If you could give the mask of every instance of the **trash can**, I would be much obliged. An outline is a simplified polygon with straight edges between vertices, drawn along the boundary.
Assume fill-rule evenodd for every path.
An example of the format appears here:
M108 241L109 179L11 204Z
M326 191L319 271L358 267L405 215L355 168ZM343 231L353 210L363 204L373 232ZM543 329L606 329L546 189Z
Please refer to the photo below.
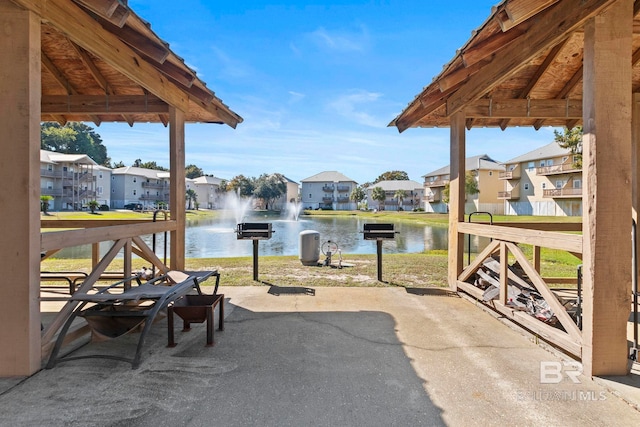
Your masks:
M299 258L303 265L310 266L317 266L320 256L320 233L313 230L306 230L299 233Z

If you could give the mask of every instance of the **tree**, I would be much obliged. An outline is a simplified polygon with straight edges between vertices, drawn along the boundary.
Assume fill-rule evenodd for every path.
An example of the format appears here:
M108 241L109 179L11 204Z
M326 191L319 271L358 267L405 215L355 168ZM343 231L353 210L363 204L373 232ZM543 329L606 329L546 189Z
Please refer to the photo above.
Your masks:
M41 211L46 215L48 214L49 204L50 201L53 200L53 197L49 195L42 195L40 196L41 206Z
M263 174L255 180L255 188L253 194L254 196L263 200L265 204L265 209L269 210L269 205L284 194L286 194L286 180L282 174L275 173L273 174Z
M402 171L387 171L379 176L374 182L373 184L375 184L382 181L405 180L409 180L408 174L406 172Z
M154 161L152 161L142 162L141 159L136 159L136 160L132 166L147 169L165 171L169 171L169 169L159 165Z
M91 200L87 204L92 214L95 214L96 209L100 206L99 202L95 200Z
M350 200L354 201L358 207L360 203L366 199L366 194L365 189L361 186L357 186L359 187L354 188L349 196Z
M407 195L406 191L402 189L398 189L394 194L394 196L392 196L398 200L398 211L402 210L402 204Z
M197 178L204 175L203 170L195 165L191 164L185 167L185 172L186 178L192 179Z
M480 192L478 185L478 181L476 179L474 175L471 171L466 171L465 176L465 195L474 195ZM451 184L447 183L444 188L442 192L442 199L444 203L449 203L450 189L450 185Z
M115 169L118 168L126 167L126 166L123 161L119 161L119 162L112 164L111 168Z
M383 205L382 205L386 198L386 194L383 188L381 187L374 187L372 191L372 199L378 202L379 208L379 210L383 210Z
M197 202L197 193L192 189L187 189L185 195L186 199L188 203L188 205L187 209L190 210L192 209L192 202Z
M228 181L224 179L222 179L216 191L217 193L222 194L226 193L228 190Z
M237 175L228 182L227 187L227 191L236 193L239 197L251 197L253 194L255 186L252 179L247 178L243 175Z
M562 134L554 129L554 139L559 145L561 147L569 150L573 156L573 165L577 168L582 168L583 134L583 130L582 126L577 126L570 129L565 127Z
M103 144L100 135L94 132L94 129L81 122L70 122L62 126L55 122L45 122L41 124L41 149L68 154L86 154L97 163L109 167L110 159L107 155L107 149Z

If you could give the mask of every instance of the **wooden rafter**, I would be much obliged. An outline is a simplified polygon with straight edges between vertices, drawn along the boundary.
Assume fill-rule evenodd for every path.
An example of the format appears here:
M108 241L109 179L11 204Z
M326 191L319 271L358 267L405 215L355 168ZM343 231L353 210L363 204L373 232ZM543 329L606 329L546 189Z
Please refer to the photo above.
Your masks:
M120 27L124 26L130 14L130 11L127 6L123 4L120 0L74 0L75 2L106 20Z
M155 114L168 113L168 106L165 102L154 96L138 95L44 95L42 98L42 114L54 114L76 113L89 114L117 114L121 115L132 114Z
M75 95L78 93L75 89L65 76L45 54L41 52L41 57L42 65L51 73L55 80L59 83L61 87L65 89L69 95ZM101 124L101 119L93 114L91 118L94 123L98 126ZM58 115L64 115L64 112L59 112ZM65 113L70 113L69 109ZM66 124L66 118L65 121Z
M530 79L527 85L520 93L518 97L520 99L526 99L529 95L540 79L548 69L567 42L568 38L567 37L551 49L543 62L538 68L535 73ZM508 125L510 119L505 119L500 123L500 127L503 131Z
M572 32L580 28L586 20L596 15L612 4L616 0L564 0L553 7L544 10L535 18L545 25L534 25L530 31L495 54L492 61L485 66L482 73L477 73L469 78L461 88L447 99L447 111L449 115L463 108L465 104L478 98L512 76L539 53L558 43Z
M498 20L502 30L506 31L523 22L559 1L560 0L546 0L542 1L538 0L513 0L501 7L497 14Z
M582 100L578 99L573 100L565 99L540 100L530 99L508 99L498 100L484 98L468 104L464 111L467 118L477 119L478 118L503 118L507 119L520 118L543 118L550 119L557 118L576 119L578 120L582 118Z
M583 73L583 66L580 66L579 68L572 76L567 82L558 94L557 93L556 99L566 98L570 92L574 89L577 84L582 81ZM533 126L537 130L542 126L544 121L543 119L540 119L535 122Z

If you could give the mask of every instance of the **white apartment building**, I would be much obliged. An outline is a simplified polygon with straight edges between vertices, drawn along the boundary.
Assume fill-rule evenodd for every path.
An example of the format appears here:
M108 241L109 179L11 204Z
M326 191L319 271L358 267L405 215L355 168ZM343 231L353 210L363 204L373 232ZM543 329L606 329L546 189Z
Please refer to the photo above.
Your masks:
M95 200L101 205L111 206L111 183L112 169L101 165L95 166L93 171L95 182Z
M220 184L223 179L212 176L202 176L192 179L187 179L187 189L193 189L196 194L198 204L200 208L211 209L217 209L221 208L222 202L222 195L220 192Z
M503 182L503 188L498 197L504 201L505 214L510 215L570 216L582 216L582 169L574 163L574 159L570 151L559 146L557 142L553 142L505 162L506 170L500 175Z
M465 170L472 173L478 184L479 193L466 196L465 213L482 211L494 214L504 214L504 203L498 198L498 194L504 186L498 175L505 170L505 166L484 154L467 158L465 162ZM444 167L424 175L424 208L426 212L445 213L449 210L443 199L443 191L450 180L450 165Z
M399 211L399 210L412 211L422 207L421 203L424 195L424 188L422 184L412 180L390 180L379 182L371 185L366 191L368 204L369 208L376 208L380 210ZM386 197L383 203L373 200L373 192L375 187L379 187L383 189ZM396 197L397 191L404 191L405 195L401 200Z
M350 194L358 186L358 183L337 171L325 171L302 180L301 183L301 195L300 200L304 209L321 209L344 210L353 210L357 209L356 203L350 200Z
M96 179L94 174L97 163L88 156L83 154L64 154L40 149L40 194L54 197L49 203L49 210L80 210L87 206L88 202L96 198Z
M296 182L290 179L285 176L286 184L286 193L276 200L273 205L273 209L282 211L287 209L287 204L291 202L292 203L299 202L300 194L300 185Z
M111 208L118 209L122 209L125 205L133 203L140 204L146 209L153 209L164 203L168 206L169 200L169 172L135 167L121 167L113 170L111 180Z

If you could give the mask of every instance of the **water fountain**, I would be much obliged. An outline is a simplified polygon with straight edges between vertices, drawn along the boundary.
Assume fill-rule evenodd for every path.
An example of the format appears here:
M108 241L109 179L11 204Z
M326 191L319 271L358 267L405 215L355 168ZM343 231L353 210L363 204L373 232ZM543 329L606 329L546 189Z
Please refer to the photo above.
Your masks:
M302 210L301 203L297 201L293 202L291 201L287 203L285 211L286 219L289 220L293 221L297 221L299 220L299 216Z
M224 195L222 206L223 206L223 216L234 220L234 225L243 222L247 214L251 209L253 205L253 197L244 198L233 192L229 192Z

